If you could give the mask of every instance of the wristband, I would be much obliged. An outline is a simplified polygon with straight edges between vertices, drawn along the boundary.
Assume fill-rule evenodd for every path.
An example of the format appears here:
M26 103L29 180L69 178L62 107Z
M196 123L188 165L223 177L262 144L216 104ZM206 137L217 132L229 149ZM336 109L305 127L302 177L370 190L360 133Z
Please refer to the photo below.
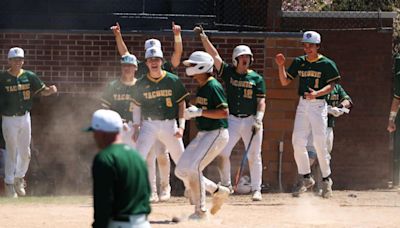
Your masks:
M263 111L257 111L256 116L257 117L255 117L257 121L261 121L262 122L263 121L264 113Z
M182 39L181 35L175 35L174 38L175 43L182 43Z
M391 110L389 117L389 119L390 121L394 121L396 119L397 113L398 112L392 111Z
M180 128L184 130L185 128L185 122L186 122L185 118L179 118L178 120L179 128Z

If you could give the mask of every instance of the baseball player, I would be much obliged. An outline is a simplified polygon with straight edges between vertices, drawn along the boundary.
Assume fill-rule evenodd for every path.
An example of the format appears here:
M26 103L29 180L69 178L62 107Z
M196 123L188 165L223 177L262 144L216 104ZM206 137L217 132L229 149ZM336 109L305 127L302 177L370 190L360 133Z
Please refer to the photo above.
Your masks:
M149 228L151 227L147 217L151 210L149 199L151 191L146 164L143 158L131 147L123 143L121 132L123 127L123 123L120 115L116 112L112 110L101 109L94 112L90 127L86 130L93 132L93 136L97 146L100 150L93 160L92 170L93 182L94 220L92 226L95 228L102 228L106 227L113 228L122 228L126 227Z
M279 72L279 78L282 86L288 86L298 75L299 79L299 85L298 94L300 98L297 108L292 139L295 160L298 168L298 173L303 177L302 184L298 188L304 187L308 188L312 187L315 183L314 179L310 176L310 166L309 159L306 148L309 134L312 133L314 145L317 153L318 160L322 174L323 182L323 188L322 197L327 198L332 197L332 184L330 164L330 157L326 143L327 123L327 103L325 99L328 94L333 90L335 84L340 78L339 72L334 62L328 58L318 53L321 41L321 35L314 31L308 31L303 34L302 42L305 55L295 58L286 72L285 66L286 60L283 54L277 54L275 60L278 66ZM300 190L295 188L295 192Z
M335 118L336 118L344 114L349 112L350 108L352 108L353 104L352 100L340 84L335 84L334 89L326 96L326 100L328 105L328 115L327 136L326 140L328 152L331 156L333 146L333 142L334 136L333 129L335 126ZM319 167L317 159L317 155L316 150L313 145L313 139L311 133L309 136L307 147L306 147L308 152L310 164L312 172L314 178L321 176ZM300 193L307 191L307 189L303 186L299 192L293 192L293 196L299 196ZM322 185L319 183L316 189L319 194Z
M149 69L147 76L141 78L137 81L133 99L134 103L133 116L133 124L136 129L140 128L140 132L135 130L134 138L137 143L137 148L143 157L147 158L151 148L157 141L161 141L170 153L171 157L176 164L184 150L182 138L185 127L185 121L183 114L186 106L185 99L188 94L181 80L175 75L162 69L163 54L160 48L153 47L146 50L145 56L146 60L146 64ZM177 126L176 118L179 124Z
M387 130L391 133L395 131L396 131L396 124L395 122L397 114L399 109L400 101L400 58L398 55L395 60L395 66L394 85L394 93L391 106L388 123Z
M208 53L201 51L196 51L190 55L189 59L183 62L186 67L186 74L196 80L199 86L196 96L194 105L186 109L184 115L186 120L195 118L198 131L196 136L187 147L176 167L175 173L185 184L185 186L189 186L191 201L195 206L195 212L188 218L193 219L205 219L207 216L206 199L206 187L213 192L213 204L211 210L211 214L215 214L221 207L226 198L228 198L230 191L228 188L218 185L203 176L202 172L220 153L227 143L229 138L227 127L228 106L222 85L212 76L214 60Z
M251 177L252 197L252 201L260 201L262 198L261 190L262 178L262 165L261 148L263 133L263 118L265 110L265 101L266 89L265 82L262 76L249 68L253 61L253 55L250 48L245 45L240 45L234 48L232 56L232 66L223 61L218 52L201 28L197 27L194 31L198 31L203 45L206 51L213 57L215 66L218 72L218 76L221 77L225 84L228 99L229 111L228 123L229 138L229 142L220 155L220 172L222 185L231 187L231 172L230 157L232 150L237 143L239 139L243 140L245 147L249 145L252 134L255 134L253 138L247 155Z
M170 175L170 162L169 155L165 148L165 145L159 142L156 142L153 147L148 156L147 159L149 170L149 176L152 177L151 180L152 188L153 190L151 198L151 202L165 201L170 198L170 194L171 188L169 183ZM181 27L172 22L172 30L174 34L174 51L171 58L171 62L165 61L163 62L162 69L163 69L174 74L174 70L179 66L181 57L183 50L181 34ZM119 53L122 55L128 54L129 52L123 40L119 24L117 23L115 26L111 27L115 36L116 41ZM138 71L136 72L137 78L145 77L148 72L148 68L145 63L138 61ZM145 41L145 50L146 50L152 47L157 47L161 49L161 42L156 39L150 39ZM156 178L156 174L155 159L157 158L160 174L160 182L161 188L160 197L157 193Z
M57 92L57 88L54 85L47 87L34 72L29 71L22 68L24 64L24 49L17 47L12 47L8 53L8 59L9 69L0 73L0 96L3 103L2 112L2 129L6 145L5 174L6 196L16 198L19 196L25 196L25 183L24 178L28 168L31 154L30 150L31 134L31 121L30 112L33 102L33 97L38 94L48 96Z
M134 85L136 82L135 73L137 69L137 60L135 56L130 54L122 55L121 61L121 75L120 79L114 80L109 83L105 89L101 99L101 103L104 108L110 109L115 111L119 113L124 121L124 125L123 130L121 133L123 142L133 148L137 148L131 137L133 135L132 118L133 104L131 96L134 89Z

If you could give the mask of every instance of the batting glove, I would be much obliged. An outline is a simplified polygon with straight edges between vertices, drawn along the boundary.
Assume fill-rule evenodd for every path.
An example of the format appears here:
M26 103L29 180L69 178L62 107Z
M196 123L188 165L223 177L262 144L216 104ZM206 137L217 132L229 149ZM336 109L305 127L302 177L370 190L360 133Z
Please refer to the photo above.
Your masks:
M195 106L190 106L189 108L185 109L184 114L184 118L187 120L194 118L199 117L202 115L202 109Z
M334 117L338 117L344 114L344 111L341 109L337 107L328 106L328 113L334 116Z
M262 121L261 121L257 119L255 119L255 120L252 127L253 127L253 131L257 132L258 131L262 128L263 124Z

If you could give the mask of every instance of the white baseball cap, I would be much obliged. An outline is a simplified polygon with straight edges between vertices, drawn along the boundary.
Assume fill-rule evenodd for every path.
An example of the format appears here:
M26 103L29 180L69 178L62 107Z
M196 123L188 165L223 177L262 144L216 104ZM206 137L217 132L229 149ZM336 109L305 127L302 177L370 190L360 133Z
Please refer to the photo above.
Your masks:
M8 53L8 59L13 58L24 58L24 50L21 48L18 47L14 47L10 49Z
M157 39L152 38L154 39L149 39L145 41L145 50L146 50L152 47L157 47L161 49L161 42Z
M120 115L116 112L112 110L103 109L99 109L93 113L92 119L91 126L86 129L86 131L99 131L112 133L115 132L119 132L121 131L123 126L123 122Z
M320 44L321 42L321 38L320 34L314 31L306 31L303 35L302 41L300 42L307 43Z
M138 66L137 61L137 59L135 55L129 54L124 55L122 56L120 61L122 65L123 64L127 64L134 65L137 67Z
M152 58L163 58L163 54L162 50L158 47L152 47L148 49L147 49L145 53L145 59Z

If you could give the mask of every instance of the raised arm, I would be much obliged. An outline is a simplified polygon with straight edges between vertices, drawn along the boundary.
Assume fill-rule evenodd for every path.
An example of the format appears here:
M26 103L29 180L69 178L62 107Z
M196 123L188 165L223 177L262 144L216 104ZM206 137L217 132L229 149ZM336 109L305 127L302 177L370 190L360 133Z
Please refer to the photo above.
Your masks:
M176 25L173 21L172 23L172 30L174 34L174 51L171 58L171 62L173 67L176 68L179 66L181 60L182 52L183 54L183 49L181 33L181 27L180 25Z
M123 40L119 23L117 21L116 25L112 26L110 29L112 30L115 37L116 42L119 53L122 56L128 54L130 54L126 45Z
M400 99L398 99L394 97L392 101L392 103L390 111L388 124L387 129L390 133L396 131L396 124L395 122L396 118L399 108L400 103Z
M221 70L223 60L222 59L219 54L217 50L214 46L210 41L204 31L202 27L195 27L194 30L195 33L199 35L202 42L202 44L206 52L212 56L214 60L214 65L218 72L219 71Z
M280 53L276 55L275 60L275 61L278 66L279 74L279 78L282 86L286 86L290 84L292 80L288 79L286 72L285 65L286 59L284 55Z

